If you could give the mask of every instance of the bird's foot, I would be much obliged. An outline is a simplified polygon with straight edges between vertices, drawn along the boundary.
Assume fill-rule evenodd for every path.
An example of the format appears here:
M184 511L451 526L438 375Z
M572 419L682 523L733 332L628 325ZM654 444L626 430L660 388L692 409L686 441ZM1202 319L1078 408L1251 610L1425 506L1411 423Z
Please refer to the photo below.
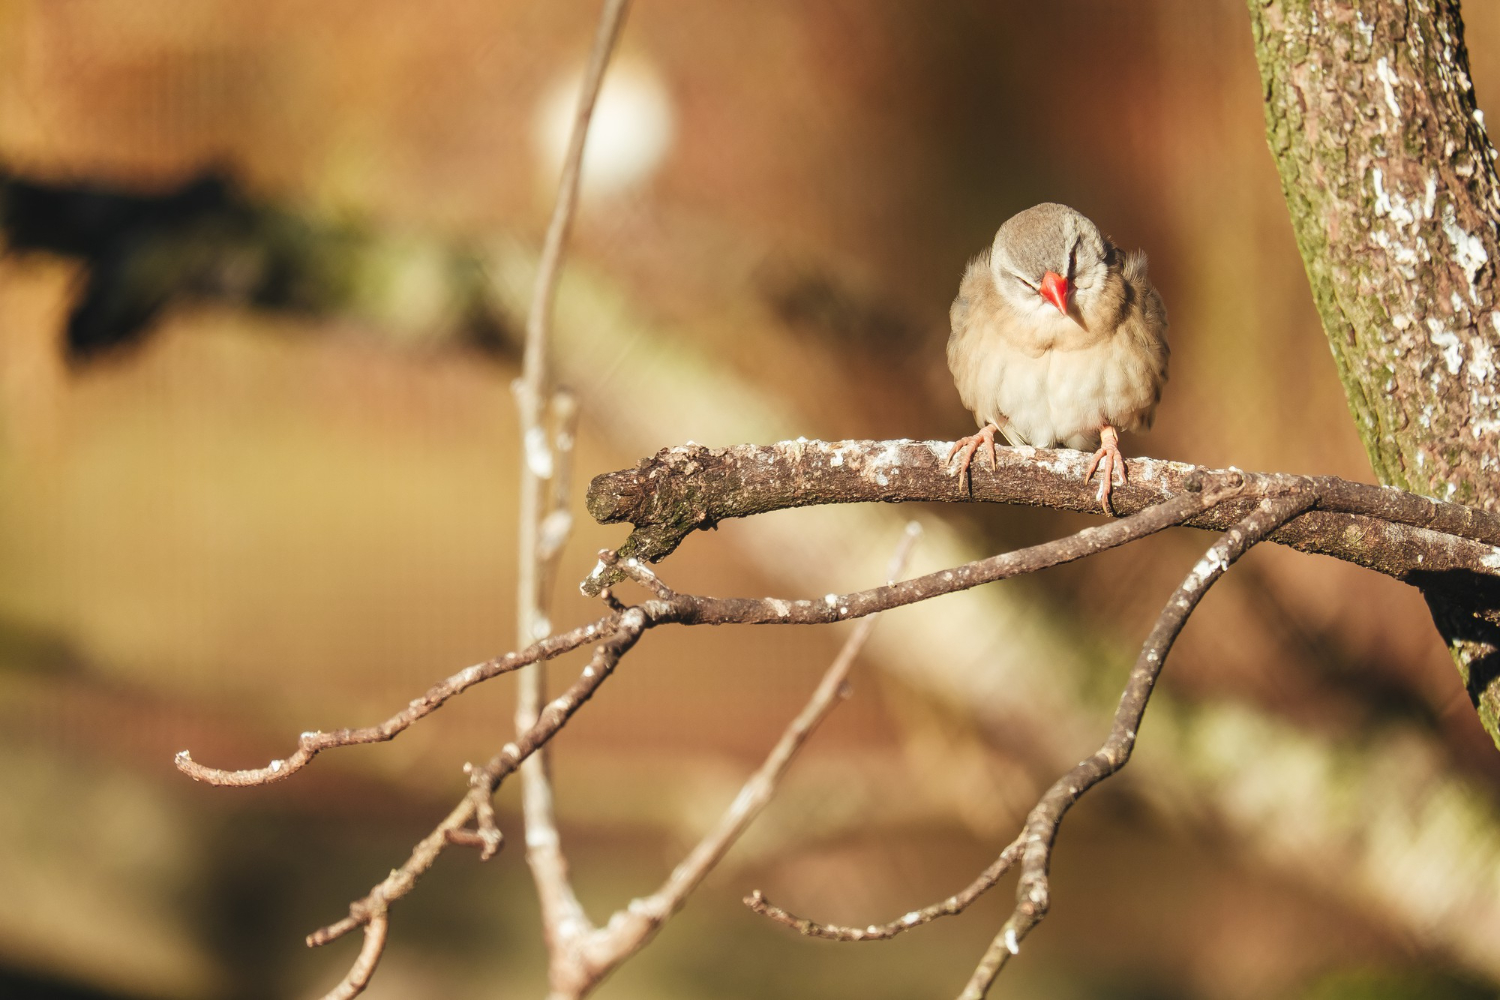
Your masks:
M956 440L945 461L951 463L956 455L962 454L958 469L958 475L967 490L972 491L972 481L968 471L974 455L982 443L987 446L992 469L998 468L994 437L998 430L997 424L989 423L975 434Z
M1114 517L1111 501L1111 489L1115 474L1118 473L1120 486L1127 482L1127 472L1124 458L1118 447L1118 432L1112 426L1106 425L1101 432L1101 445L1092 457L1085 474L1085 481L1091 480L1097 468L1102 475L1097 496L1106 513Z

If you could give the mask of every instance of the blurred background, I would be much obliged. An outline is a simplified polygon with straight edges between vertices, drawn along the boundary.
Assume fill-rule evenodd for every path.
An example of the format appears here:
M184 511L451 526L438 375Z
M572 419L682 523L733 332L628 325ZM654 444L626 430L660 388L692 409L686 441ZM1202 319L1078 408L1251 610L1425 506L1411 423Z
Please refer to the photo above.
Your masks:
M259 766L292 750L297 732L376 722L447 674L512 648L517 426L509 386L573 92L598 14L593 0L0 1L0 997L240 998L318 996L348 968L354 941L308 952L301 940L385 875L463 792L462 762L488 758L509 735L512 680L484 685L388 745L331 752L293 780L257 791L197 787L171 767L176 750L221 767ZM1371 480L1313 307L1266 145L1248 19L1238 2L638 2L605 86L558 316L557 367L582 401L579 483L673 444L814 438L951 438L973 430L944 365L948 307L964 265L1009 214L1045 199L1073 204L1124 247L1146 249L1171 318L1172 377L1153 432L1126 440L1127 454ZM1210 596L1176 648L1131 770L1071 812L1055 853L1053 910L994 994L1035 998L1478 998L1500 993L1500 755L1481 730L1418 594L1372 573L1267 546L1250 554ZM1010 880L967 913L881 945L807 941L742 909L749 889L819 920L881 922L952 893L994 857L1043 787L1101 740L1124 672L1157 611L1210 537L1183 529L1088 562L886 616L857 669L852 695L808 747L778 801L657 941L598 991L602 998L899 998L955 994L1012 903ZM809 693L843 637L837 629L653 631L555 744L559 809L580 892L596 920L654 886L725 805ZM867 508L780 513L691 538L660 570L678 590L794 597L871 585L910 516L927 527L914 572L1056 536L1090 519L1035 510ZM372 998L541 996L545 967L512 786L499 797L509 845L489 864L453 850L398 908ZM599 615L573 586L626 531L591 524L579 498L554 621L561 629ZM1481 107L1500 93L1500 4L1470 4L1467 36Z

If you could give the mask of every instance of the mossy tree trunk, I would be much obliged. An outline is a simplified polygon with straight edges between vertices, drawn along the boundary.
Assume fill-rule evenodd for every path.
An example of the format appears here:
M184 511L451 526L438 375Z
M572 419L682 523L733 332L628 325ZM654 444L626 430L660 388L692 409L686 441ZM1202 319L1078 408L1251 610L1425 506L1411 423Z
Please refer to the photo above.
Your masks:
M1475 106L1458 0L1248 0L1263 87L1267 132L1314 297L1356 422L1377 476L1385 484L1490 510L1500 505L1500 321L1496 299L1500 246L1500 184L1482 116ZM1433 574L1421 583L1439 629L1447 640L1484 725L1500 746L1500 591L1493 576Z

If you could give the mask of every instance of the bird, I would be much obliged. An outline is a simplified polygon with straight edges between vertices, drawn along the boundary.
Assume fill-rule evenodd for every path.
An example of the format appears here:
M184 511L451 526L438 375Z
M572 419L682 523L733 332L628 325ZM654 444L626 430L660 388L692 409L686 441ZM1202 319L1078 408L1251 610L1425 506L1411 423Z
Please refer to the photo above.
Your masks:
M1101 471L1098 501L1112 515L1111 486L1116 473L1122 486L1127 476L1118 434L1150 428L1168 373L1167 314L1161 298L1148 279L1145 253L1120 251L1086 216L1063 204L1042 203L1015 214L1000 226L991 246L969 261L951 308L947 358L961 401L974 414L981 431L955 442L946 462L951 466L958 455L958 475L967 482L972 458L983 443L994 468L996 432L1010 444L1094 450L1084 481Z

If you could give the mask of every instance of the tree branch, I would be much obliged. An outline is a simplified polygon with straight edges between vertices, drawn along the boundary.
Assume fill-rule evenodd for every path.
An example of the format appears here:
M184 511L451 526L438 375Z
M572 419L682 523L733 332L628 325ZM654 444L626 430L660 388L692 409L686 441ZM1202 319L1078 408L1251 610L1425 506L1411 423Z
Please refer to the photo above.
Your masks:
M519 480L517 626L522 641L539 641L552 630L547 612L550 592L548 585L566 533L568 472L559 469L571 450L576 408L566 396L557 408L560 433L549 441L543 419L544 402L551 388L550 339L554 299L580 190L583 155L595 103L629 8L629 0L604 0L580 93L527 318L522 377L514 385L522 435L522 461ZM588 919L569 881L567 863L560 845L546 754L526 762L522 776L527 856L541 904L545 936L554 968L568 937L588 930ZM523 735L535 728L545 695L545 673L538 663L521 672L515 715L516 732ZM547 538L542 514L544 482L559 474L552 491L553 512L546 519L563 530ZM481 830L481 836L495 837L491 824Z
M586 497L590 514L603 523L631 522L636 528L619 553L655 562L667 555L693 530L713 527L721 520L795 507L852 502L1001 502L1102 514L1094 489L1083 478L1087 455L1067 449L998 448L999 470L976 461L970 489L965 489L946 461L950 443L902 440L825 442L800 440L769 445L744 445L714 449L693 445L665 449L633 468L596 476ZM1273 540L1305 552L1330 555L1407 581L1420 574L1461 570L1493 576L1500 567L1500 515L1395 490L1328 477L1246 473L1263 490L1316 490L1319 505L1275 532ZM1113 493L1117 513L1130 514L1192 490L1205 476L1236 473L1150 459L1128 461L1129 481ZM1238 502L1209 508L1187 523L1205 529L1224 530L1242 518L1264 493L1254 489ZM584 587L593 593L618 576L596 568Z

